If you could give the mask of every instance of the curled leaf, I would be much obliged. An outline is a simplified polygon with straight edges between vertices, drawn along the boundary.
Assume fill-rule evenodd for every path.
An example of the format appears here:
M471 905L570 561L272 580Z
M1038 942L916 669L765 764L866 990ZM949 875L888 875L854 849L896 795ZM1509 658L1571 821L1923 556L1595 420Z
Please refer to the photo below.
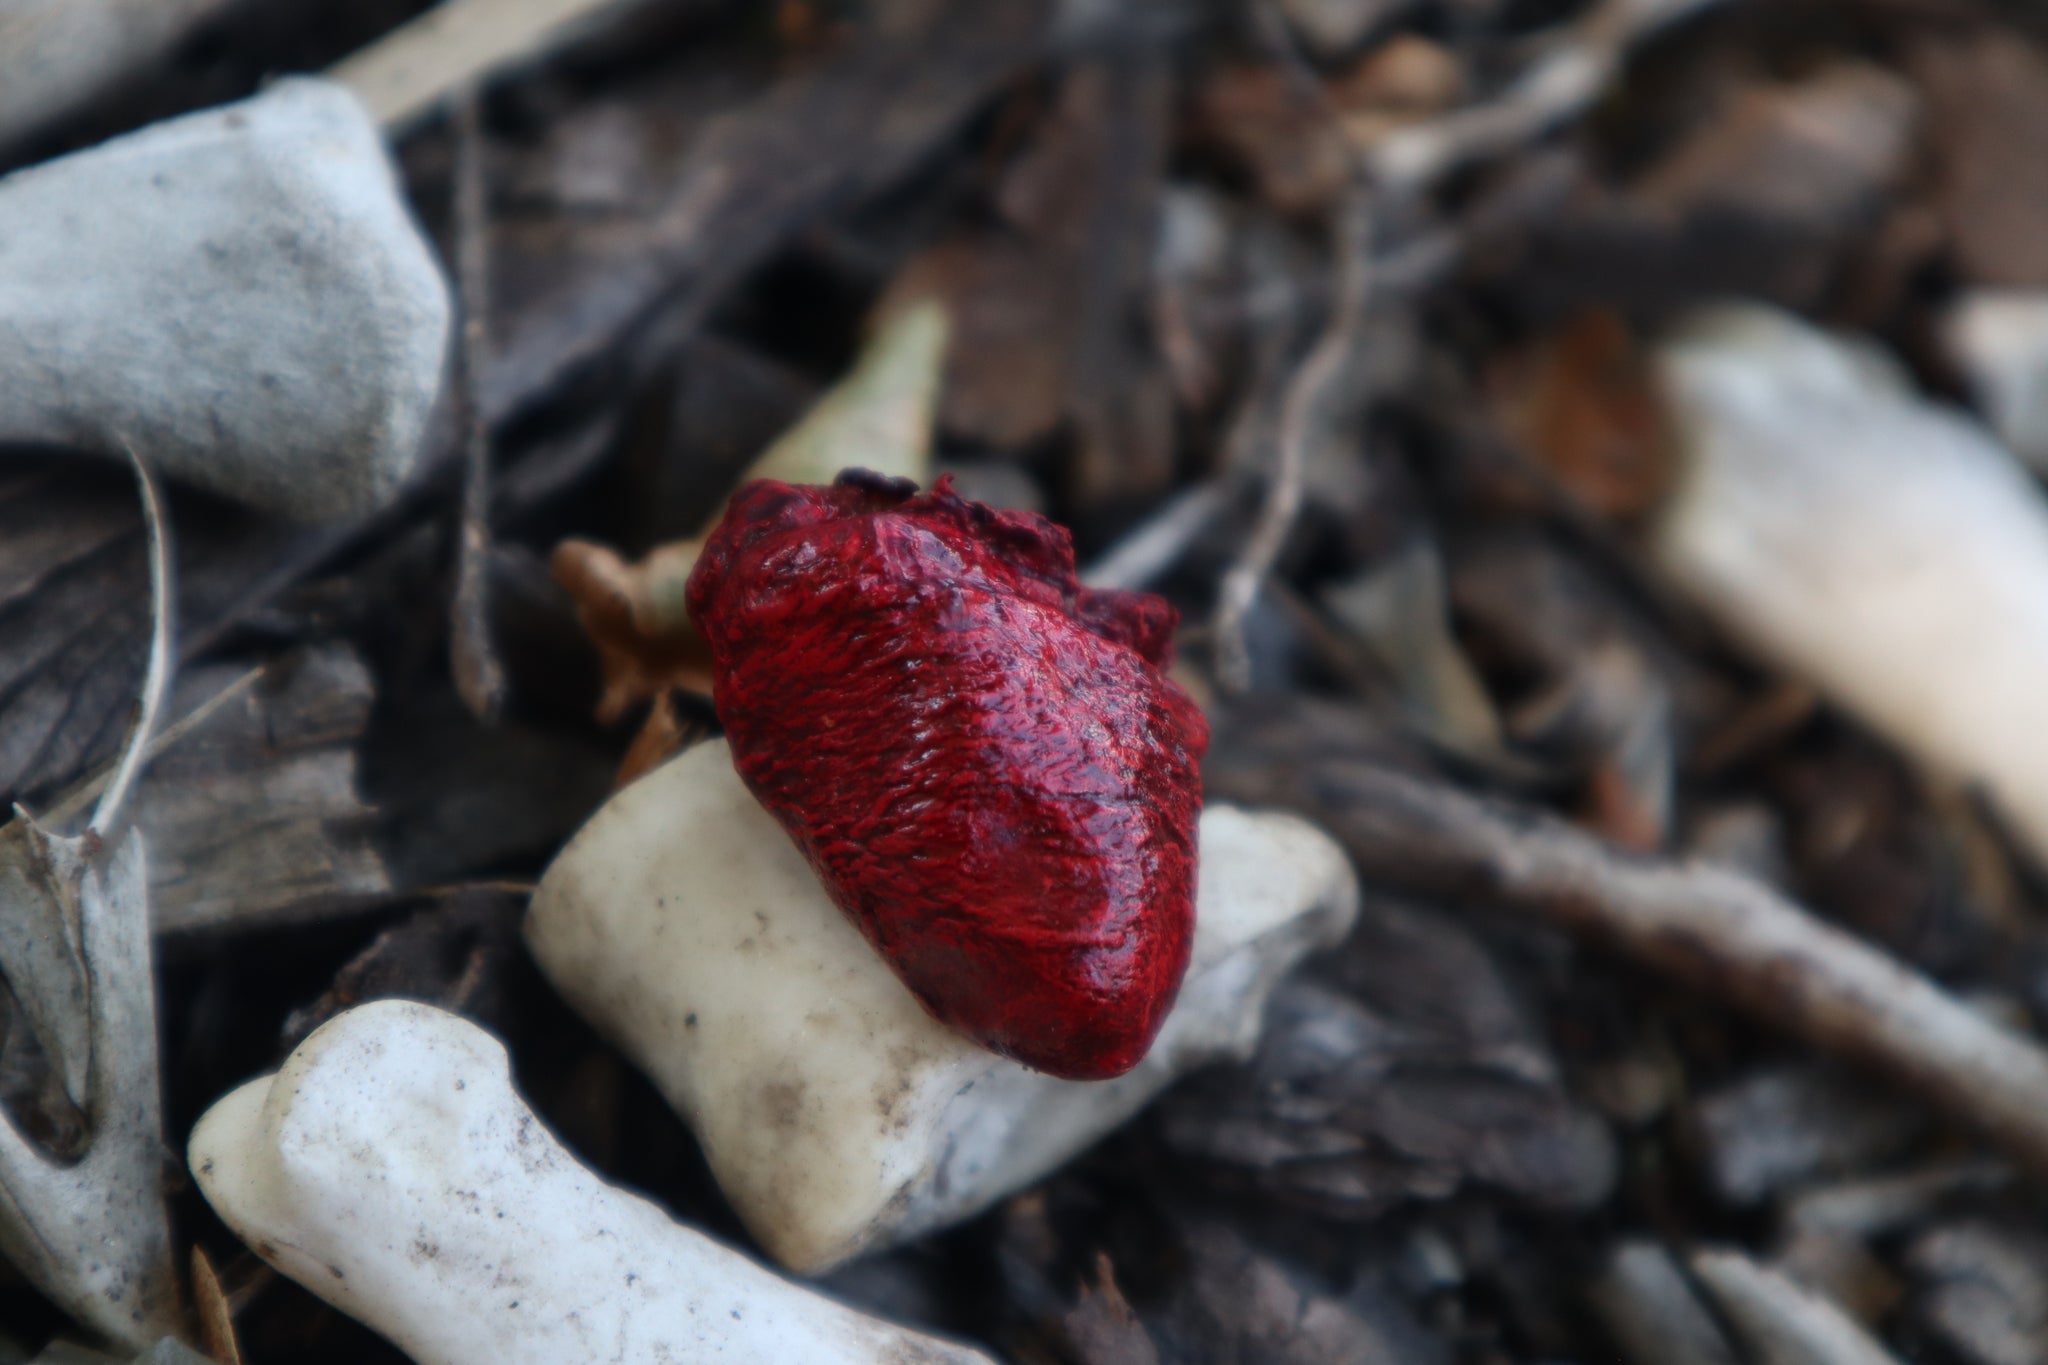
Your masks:
M932 474L931 434L948 333L946 311L935 302L921 300L888 312L851 370L748 468L741 482L767 477L798 484L830 483L843 468L858 467L925 485ZM552 572L574 600L585 631L600 655L604 682L596 718L614 724L641 704L660 699L672 688L709 692L709 652L689 618L682 592L703 544L703 534L659 546L638 562L629 562L607 546L574 538L559 543L551 557ZM636 772L659 763L680 745L683 733L671 709L658 709L631 751L627 770ZM721 502L706 525L716 524L726 510Z
M0 1120L0 1252L77 1321L126 1347L137 1349L183 1329L183 1314L163 1200L161 1113L146 863L140 834L108 839L127 791L149 754L154 723L172 668L170 545L154 487L138 459L136 466L148 526L155 624L150 655L135 721L86 831L75 838L52 834L21 809L0 832L0 965L74 1103L83 1111L88 1145L76 1160L63 1164L37 1148L8 1115Z

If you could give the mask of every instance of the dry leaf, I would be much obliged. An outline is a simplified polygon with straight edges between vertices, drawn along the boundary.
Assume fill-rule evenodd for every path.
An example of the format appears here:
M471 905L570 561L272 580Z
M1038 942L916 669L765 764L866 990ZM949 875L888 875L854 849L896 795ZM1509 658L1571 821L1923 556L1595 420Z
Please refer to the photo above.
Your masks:
M10 1117L0 1117L0 1251L37 1286L86 1327L137 1349L184 1325L162 1191L162 1133L148 886L140 834L112 839L116 818L146 758L173 662L171 555L156 488L138 459L135 464L148 530L154 623L143 689L129 735L83 834L50 834L22 809L0 834L0 964L84 1118L88 1146L75 1161L61 1163L36 1147Z
M575 538L560 543L550 559L554 575L574 600L585 631L599 653L605 682L596 717L604 724L615 723L644 702L659 703L630 750L619 781L652 767L680 748L686 737L665 697L673 687L704 694L710 691L710 653L689 620L684 593L705 535L723 514L723 504L697 536L660 546L633 564L606 546ZM793 483L829 483L842 469L857 467L926 484L931 476L931 426L948 331L946 312L933 302L908 301L882 310L878 330L849 373L750 466L741 481L770 477Z
M1612 517L1633 517L1653 508L1670 488L1674 473L1674 449L1665 412L1648 359L1621 318L1607 309L1584 311L1558 333L1495 372L1490 387L1495 413L1508 434L1589 508Z
M232 1319L232 1309L211 1261L201 1247L194 1245L191 1255L192 1287L204 1345L207 1352L218 1365L242 1365L242 1358Z

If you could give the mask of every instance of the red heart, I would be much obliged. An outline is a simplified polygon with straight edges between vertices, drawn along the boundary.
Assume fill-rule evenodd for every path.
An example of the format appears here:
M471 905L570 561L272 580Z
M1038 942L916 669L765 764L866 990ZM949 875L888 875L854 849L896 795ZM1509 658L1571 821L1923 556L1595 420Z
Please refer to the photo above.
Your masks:
M1091 1080L1124 1074L1144 1056L1169 1012L1187 966L1193 930L1200 759L1209 741L1206 718L1165 672L1177 613L1159 596L1082 588L1067 531L1034 514L993 510L957 497L946 478L922 496L911 483L850 470L829 487L755 481L737 492L687 583L688 607L714 659L714 702L743 780L806 853L831 895L933 1015L997 1052L1059 1077Z

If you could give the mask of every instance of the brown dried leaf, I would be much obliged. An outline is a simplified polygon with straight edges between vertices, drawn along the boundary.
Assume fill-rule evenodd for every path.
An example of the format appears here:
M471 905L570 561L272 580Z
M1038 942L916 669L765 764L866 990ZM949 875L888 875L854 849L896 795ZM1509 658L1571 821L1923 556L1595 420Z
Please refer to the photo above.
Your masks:
M632 747L619 778L621 784L675 752L686 739L665 699L671 689L710 692L710 652L689 619L684 591L703 544L703 534L657 547L635 564L601 544L574 538L559 543L551 557L552 573L574 600L580 621L600 656L605 683L596 714L601 723L614 724L642 703L662 699ZM931 422L950 328L943 308L927 300L897 300L880 308L877 329L852 370L750 466L743 479L774 478L797 483L829 482L843 468L858 467L924 484L931 478Z
M707 693L711 683L709 650L690 623L683 602L684 587L701 549L701 540L680 541L659 547L639 562L630 564L611 549L589 541L571 538L558 545L551 556L552 573L575 601L579 618L600 656L605 686L596 714L601 723L614 724L641 702L664 695L671 686Z
M1907 48L1907 66L1927 98L1938 204L1957 264L1965 278L1976 284L2035 288L2048 287L2048 177L2048 103L2041 95L2048 86L2048 55L2011 27L1986 26L1953 33L1929 27Z
M615 779L615 786L624 787L680 752L706 733L701 726L682 720L677 714L673 692L664 692L655 698L647 718L625 755Z
M1675 447L1649 359L1619 315L1608 309L1583 311L1557 334L1496 369L1489 387L1494 410L1503 428L1587 506L1610 517L1634 517L1654 507L1670 488L1675 473Z
M1066 1314L1063 1322L1067 1339L1080 1365L1159 1365L1158 1351L1117 1284L1111 1259L1105 1252L1096 1253L1094 1282L1082 1282L1075 1305Z
M202 1248L194 1245L191 1256L191 1277L196 1310L200 1322L203 1344L208 1355L219 1365L242 1365L242 1357L234 1326L231 1306L210 1259Z
M1737 87L1714 117L1632 187L1641 202L1671 217L1708 213L1772 222L1824 237L1867 223L1901 173L1915 130L1918 102L1910 85L1883 68L1864 63L1841 63L1794 84L1758 83Z
M1269 63L1228 67L1210 76L1197 91L1196 133L1250 173L1268 205L1288 216L1308 216L1327 210L1353 179L1361 152L1388 133L1446 109L1463 95L1466 84L1463 68L1448 50L1419 36L1405 33L1380 45L1322 88L1321 100L1304 88L1294 73Z

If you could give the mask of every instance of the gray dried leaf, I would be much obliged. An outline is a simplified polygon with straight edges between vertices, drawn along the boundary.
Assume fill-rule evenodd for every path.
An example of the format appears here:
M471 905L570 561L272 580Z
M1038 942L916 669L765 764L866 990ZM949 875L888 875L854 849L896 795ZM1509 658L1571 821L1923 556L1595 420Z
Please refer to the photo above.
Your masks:
M172 697L172 713L188 717L234 690L153 763L135 798L133 821L150 842L152 913L160 933L226 927L310 911L342 899L375 896L391 888L373 837L377 812L357 791L355 747L367 729L375 699L375 683L362 659L347 645L331 642L270 662L251 680L239 665L202 666L181 679Z
M1939 1227L1916 1240L1906 1258L1919 1288L1914 1314L1961 1359L1973 1365L2030 1365L2048 1358L2048 1239L2036 1233L2012 1231L1980 1221Z
M1326 967L1347 989L1300 980L1276 992L1262 1046L1250 1066L1211 1073L1169 1095L1159 1108L1165 1136L1178 1150L1218 1166L1221 1173L1328 1216L1369 1217L1404 1199L1446 1197L1471 1182L1501 1189L1547 1207L1584 1208L1603 1201L1615 1180L1616 1152L1605 1123L1564 1094L1548 1047L1526 1025L1485 949L1448 921L1395 906L1370 907L1344 956Z
M0 828L0 911L0 966L72 1103L83 1106L91 1061L86 1008L86 970L81 939L78 893L84 872L79 841L51 835L17 805L14 818Z
M182 1311L161 1187L162 1141L146 861L138 832L112 842L108 836L147 750L171 668L172 596L168 539L154 485L136 463L148 527L155 622L140 704L124 751L100 789L98 803L84 833L71 838L50 834L23 811L0 835L0 846L14 858L0 884L0 962L42 1044L83 1113L88 1144L78 1160L62 1164L34 1146L14 1119L0 1116L0 1249L27 1277L81 1323L121 1344L140 1347L182 1327Z
M1433 542L1419 535L1383 564L1325 589L1321 600L1331 615L1366 647L1394 685L1406 715L1432 741L1485 763L1503 759L1501 723L1483 683L1451 632L1444 569Z
M1895 1155L1925 1130L1925 1115L1918 1107L1869 1086L1861 1077L1822 1066L1800 1065L1757 1072L1708 1095L1696 1106L1702 1152L1710 1184L1723 1199L1734 1204L1752 1204L1823 1175L1840 1174Z
M1166 1359L1214 1362L1218 1365L1448 1365L1451 1353L1388 1297L1365 1289L1340 1297L1320 1288L1296 1270L1254 1246L1225 1224L1203 1221L1187 1227L1184 1242L1188 1276L1162 1322L1159 1338Z

